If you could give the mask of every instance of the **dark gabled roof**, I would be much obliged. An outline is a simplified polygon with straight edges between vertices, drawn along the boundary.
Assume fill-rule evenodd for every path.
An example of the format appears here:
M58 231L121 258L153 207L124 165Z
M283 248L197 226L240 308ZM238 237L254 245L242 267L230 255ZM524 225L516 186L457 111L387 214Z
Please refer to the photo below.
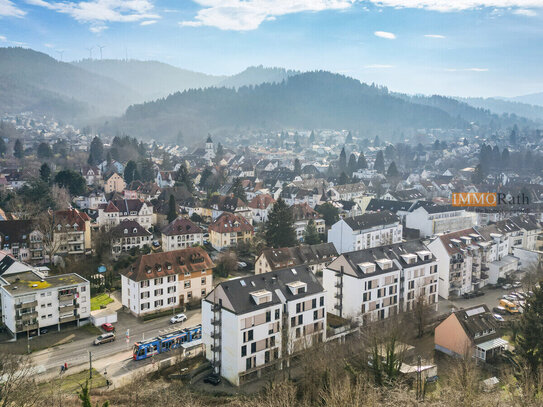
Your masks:
M413 204L412 202L399 201L379 199L374 198L370 200L370 201L367 207L366 206L366 211L389 211L395 213L399 211L403 211L407 212Z
M172 236L190 234L198 234L203 233L203 230L191 221L188 219L181 218L177 218L166 226L164 228L162 231L163 234L167 236Z
M412 207L409 210L410 213L421 207L425 209L427 213L431 214L436 213L448 212L455 211L464 210L464 208L456 207L449 205L439 205L433 202L427 201L422 201L422 200L414 203Z
M481 304L465 309L455 311L454 314L464 330L468 337L476 343L480 343L499 337L498 330L498 325L495 319L489 310L486 304ZM482 336L478 338L475 338L475 334L479 334L489 330L494 330L495 333Z
M146 203L141 199L122 199L117 200L112 200L113 204L118 208L121 215L125 213L129 215L133 212L139 213L142 207Z
M223 212L213 223L209 225L208 229L217 233L249 232L254 232L254 228L245 217L236 215L228 212Z
M387 225L397 223L399 223L400 220L398 216L390 212L386 211L381 212L367 213L354 217L345 218L343 219L351 229L356 230L362 230L371 228L380 225Z
M322 244L308 245L302 245L294 247L278 248L272 248L264 249L262 253L265 257L272 270L281 269L287 267L293 267L303 265L311 265L318 264L323 262L330 261L338 256L337 251L333 243L320 243Z
M214 208L221 211L234 212L239 208L243 208L247 206L242 200L236 197L229 195L214 195L209 199L207 207Z
M124 219L126 220L121 221L118 225L111 229L110 233L114 237L118 238L127 237L149 236L153 235L149 232L136 221L132 220Z
M278 290L287 302L308 296L324 292L324 289L318 281L315 275L304 266L301 266L293 268L289 268L243 278L229 280L221 283L214 290L221 290L228 299L233 308L229 310L237 314L245 314L253 311L282 303L281 299L277 292ZM270 292L272 297L271 301L258 305L254 302L251 293L255 292L261 290L266 290ZM287 283L293 283L299 281L307 284L305 292L294 295L288 287ZM205 300L212 303L214 299L213 291L206 296Z
M400 191L390 192L390 193L394 198L400 201L405 200L416 200L423 199L424 195L418 190L413 188L414 189L398 190Z
M3 237L3 243L8 244L19 243L28 241L29 235L33 230L33 225L31 220L8 220L4 221L0 221L0 233Z
M509 219L520 228L524 229L528 231L534 230L541 229L541 227L535 218L530 216L521 215L513 217Z
M0 261L0 276L1 276L10 268L13 263L15 263L15 259L12 257L8 255L5 255Z

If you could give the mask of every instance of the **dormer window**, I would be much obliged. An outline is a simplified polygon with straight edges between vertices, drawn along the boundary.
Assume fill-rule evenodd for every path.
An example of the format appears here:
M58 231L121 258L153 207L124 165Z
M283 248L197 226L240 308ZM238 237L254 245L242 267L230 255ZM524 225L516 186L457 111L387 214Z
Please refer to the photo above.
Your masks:
M307 291L307 284L301 281L293 281L295 282L288 283L287 286L290 290L293 295L296 295L304 293Z
M134 228L133 231L133 233L137 233L137 228Z
M128 229L124 229L124 234L128 234Z
M272 301L272 294L270 291L266 290L262 289L264 290L260 290L252 292L250 294L252 298L256 305L264 304Z
M376 260L377 265L379 266L381 270L387 270L391 268L392 268L393 263L392 260L384 258L382 259Z

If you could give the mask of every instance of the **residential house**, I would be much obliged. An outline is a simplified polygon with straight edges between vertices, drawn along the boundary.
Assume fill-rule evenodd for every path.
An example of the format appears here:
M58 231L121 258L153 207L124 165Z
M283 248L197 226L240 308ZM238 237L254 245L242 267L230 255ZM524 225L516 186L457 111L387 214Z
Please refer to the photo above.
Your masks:
M287 248L272 248L264 249L261 254L257 258L255 262L255 274L259 274L266 273L289 267L295 267L304 265L314 273L320 272L333 260L338 256L335 246L331 243L322 243L313 245L303 245Z
M104 186L104 190L106 194L111 194L109 193L115 192L122 193L126 187L126 184L122 176L115 172L105 178Z
M156 184L161 188L169 187L173 187L175 185L175 181L176 173L173 171L158 171L156 178Z
M9 254L19 261L36 263L37 262L42 262L44 258L44 251L42 235L36 228L32 221L28 220L6 220L0 222L0 247L2 251Z
M71 255L84 254L91 251L92 247L91 242L91 232L90 217L84 212L74 209L67 209L54 212L53 221L54 222L53 245L57 248L56 255Z
M368 213L355 217L341 219L333 225L328 231L328 242L332 242L335 246L339 253L347 252L402 242L402 225L398 216L388 211L381 211L383 212Z
M254 228L245 217L236 215L228 212L223 212L209 227L210 241L214 249L219 250L219 251L236 245L240 243L248 243L252 241L254 233Z
M364 183L360 182L361 183L356 183L343 185L339 185L333 186L328 189L327 194L331 199L333 201L349 201L363 196L367 192L367 188Z
M220 283L202 302L202 337L206 350L206 357L212 364L214 371L236 386L259 376L264 371L276 370L287 366L286 356L295 355L306 348L325 341L326 337L326 309L324 291L314 274L302 266L244 278L230 280Z
M198 226L188 219L181 218L177 218L166 226L162 231L162 247L163 251L169 251L181 249L198 245L203 245L203 237L204 231Z
M396 191L390 191L386 193L382 196L382 199L386 200L401 201L414 203L420 200L424 200L425 197L423 193L418 190L413 188L413 189L400 190Z
M252 213L252 219L254 223L260 223L267 222L268 216L276 201L271 195L267 194L259 194L252 198L248 205Z
M96 166L83 166L80 171L81 174L85 180L87 185L88 186L101 184L102 180L102 174L101 169Z
M154 223L153 206L147 202L141 199L114 199L106 205L102 204L98 208L97 224L101 227L103 226L109 228L118 224L124 220L131 220L135 221L148 230Z
M149 232L137 222L133 220L126 219L121 221L118 225L114 227L110 230L112 250L113 256L119 256L121 253L126 252L134 248L142 249L146 246L150 247L152 240L152 234Z
M212 290L212 270L215 266L206 251L200 247L193 247L184 249L160 253L153 253L140 256L134 264L121 273L122 297L122 304L133 314L137 316L180 307L186 303L199 300Z
M325 222L321 215L317 212L310 206L306 203L301 204L296 204L291 207L294 223L294 227L296 234L297 239L303 242L304 238L304 234L308 225L310 221L314 221L318 234L325 234Z
M456 231L469 228L475 225L476 215L472 212L467 212L464 208L447 205L438 205L431 202L423 201L419 201L411 207L405 218L405 227L420 230L420 235L424 237L429 237L441 233L447 233L452 231Z

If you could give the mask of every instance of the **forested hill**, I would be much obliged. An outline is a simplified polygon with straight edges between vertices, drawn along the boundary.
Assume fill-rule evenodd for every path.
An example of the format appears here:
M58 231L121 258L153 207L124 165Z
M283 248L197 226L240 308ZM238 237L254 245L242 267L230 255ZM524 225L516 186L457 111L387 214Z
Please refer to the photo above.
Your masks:
M60 62L43 53L21 48L0 48L0 111L16 113L23 111L31 111L50 114L54 116L63 117L85 114L121 114L128 105L136 100L142 100L132 90L109 78L94 74L67 63Z
M242 87L238 89L215 88L185 91L153 102L130 106L124 117L117 123L118 129L136 135L151 135L158 138L171 139L179 130L190 137L220 128L229 127L271 129L290 127L299 128L346 128L360 130L394 130L428 128L464 128L473 120L490 121L493 116L488 112L448 98L437 99L417 97L416 101L390 94L386 89L368 85L342 75L319 71L299 74L277 84L264 84L253 87Z

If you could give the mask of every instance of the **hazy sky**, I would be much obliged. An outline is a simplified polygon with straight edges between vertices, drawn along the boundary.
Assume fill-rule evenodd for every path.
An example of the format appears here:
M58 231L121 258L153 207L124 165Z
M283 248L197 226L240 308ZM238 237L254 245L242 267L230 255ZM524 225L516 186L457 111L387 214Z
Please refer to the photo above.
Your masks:
M0 46L22 45L46 52L56 58L66 61L90 57L87 48L93 47L92 58L100 58L100 44L104 58L155 59L185 68L215 74L234 74L251 65L279 66L299 70L325 69L388 86L390 90L412 93L434 93L465 96L511 96L543 91L543 0L192 0L0 0Z

